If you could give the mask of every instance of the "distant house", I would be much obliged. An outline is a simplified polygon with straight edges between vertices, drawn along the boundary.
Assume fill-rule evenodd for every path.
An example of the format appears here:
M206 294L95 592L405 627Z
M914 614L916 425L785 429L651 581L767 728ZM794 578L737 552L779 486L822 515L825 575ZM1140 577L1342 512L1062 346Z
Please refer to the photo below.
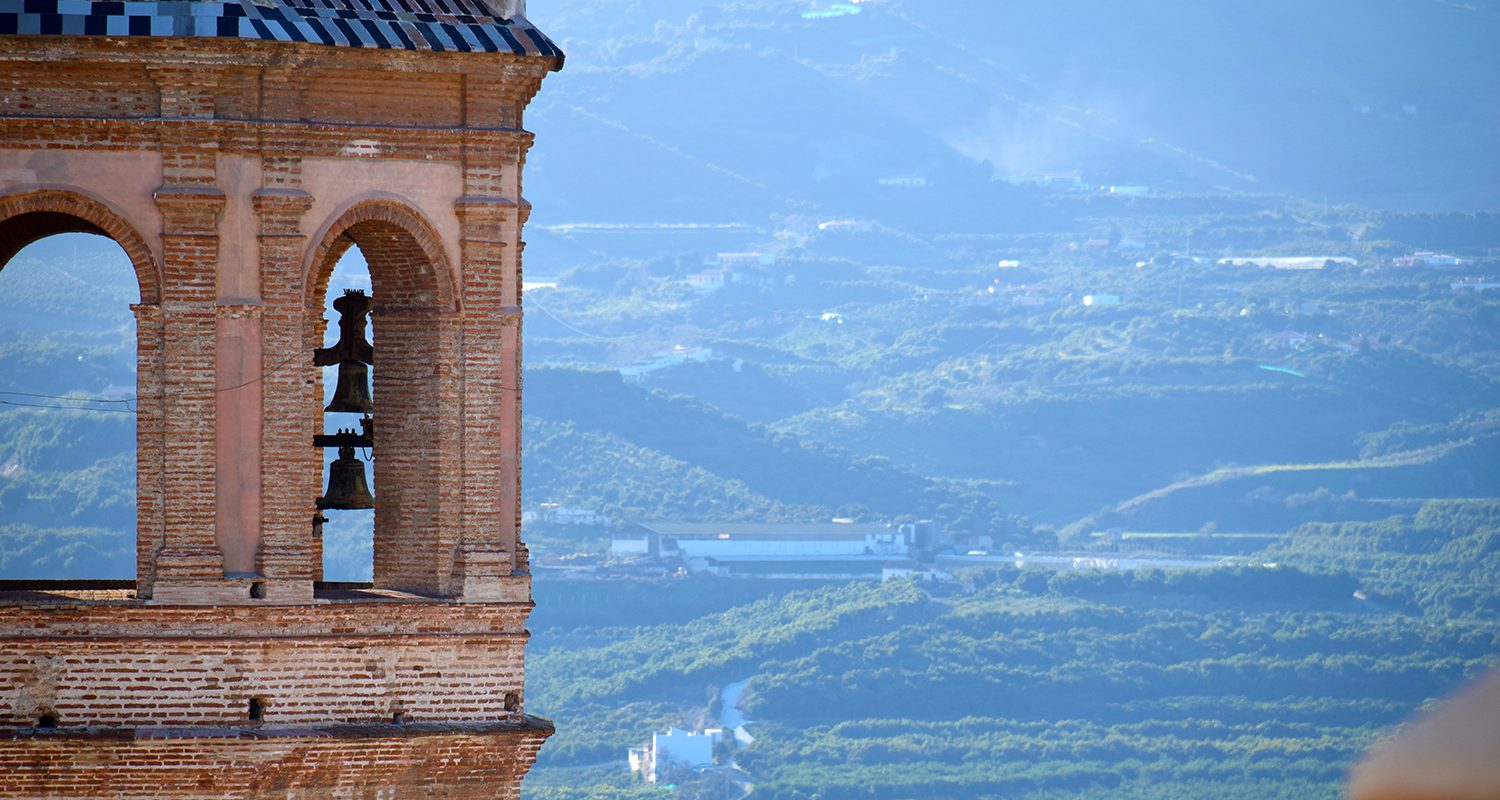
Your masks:
M855 219L836 219L818 223L817 228L821 231L846 230L856 232L863 232L873 230L874 225L871 221Z
M1151 190L1149 186L1139 185L1113 185L1108 188L1108 193L1112 195L1134 197L1142 197L1151 195Z
M1472 262L1453 255L1426 251L1421 251L1410 255L1393 259L1391 264L1395 267L1433 267L1444 268L1466 266Z
M1291 256L1289 257L1232 257L1220 259L1217 263L1224 266L1249 266L1282 270L1321 270L1331 266L1358 267L1358 260L1349 257L1327 256Z
M1085 306L1115 306L1121 304L1122 300L1121 296L1117 294L1092 294L1083 296L1081 303Z
M620 375L628 382L639 383L643 381L646 375L664 369L691 362L704 363L713 359L713 352L711 348L703 347L687 347L679 345L668 351L659 351L649 358L639 360L627 366L619 368Z
M721 276L708 275L715 269L699 274L701 280L707 283L702 287L694 286L695 290L705 293L710 293L725 285L741 285L772 286L785 282L785 277L777 275L772 269L777 263L777 257L773 253L753 252L720 252L706 265L722 272ZM718 286L712 285L718 280Z
M716 253L715 265L723 269L728 270L775 266L778 258L773 254L758 252L736 252L734 253Z
M1450 286L1451 290L1457 293L1480 293L1491 290L1500 289L1500 283L1481 277L1469 277L1453 282Z
M991 286L986 288L986 295L991 296L998 295L1003 298L1009 298L1011 305L1021 307L1041 307L1058 301L1056 297L1048 287L1036 285L1011 284L1009 285ZM998 278L995 284L999 284Z
M685 277L684 283L697 292L705 294L711 293L723 288L728 278L728 272L723 269L708 269Z
M667 732L654 734L650 743L640 748L632 748L627 752L631 771L639 774L647 782L656 783L667 778L673 770L696 771L713 765L713 748L728 735L723 729L708 729L696 732L670 727Z
M1032 185L1056 191L1075 193L1091 191L1095 188L1085 182L1080 172L1073 171L1064 173L1052 173L1034 174L1030 173L1003 175L997 174L991 177L992 181L1002 181L1015 185Z
M546 523L595 527L613 524L612 518L591 508L574 508L555 503L544 503L533 509L522 513L522 523Z
M1286 331L1263 337L1262 344L1273 349L1290 350L1299 348L1307 344L1310 338L1307 334L1291 331Z

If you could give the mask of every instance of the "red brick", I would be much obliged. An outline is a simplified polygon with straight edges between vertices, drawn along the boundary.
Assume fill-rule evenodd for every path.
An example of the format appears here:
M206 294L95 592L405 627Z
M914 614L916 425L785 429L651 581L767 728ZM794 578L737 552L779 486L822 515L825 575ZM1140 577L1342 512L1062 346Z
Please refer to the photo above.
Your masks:
M523 713L525 620L531 608L529 562L519 531L521 235L530 208L521 197L521 170L532 139L521 118L551 62L505 55L361 50L285 43L197 39L0 36L0 159L20 157L18 170L0 161L0 264L37 237L68 231L100 233L120 243L138 275L137 580L135 592L0 591L0 797L518 797L519 783L552 727ZM312 525L325 454L310 446L322 426L322 375L310 355L322 343L324 295L334 263L355 244L371 266L376 350L375 591L314 594L323 554ZM223 386L217 360L249 352L244 336L257 337L242 385ZM220 470L248 466L259 483L219 480ZM221 402L225 391L253 393L252 402ZM55 719L56 731L32 728L44 716ZM215 513L229 501L251 513Z

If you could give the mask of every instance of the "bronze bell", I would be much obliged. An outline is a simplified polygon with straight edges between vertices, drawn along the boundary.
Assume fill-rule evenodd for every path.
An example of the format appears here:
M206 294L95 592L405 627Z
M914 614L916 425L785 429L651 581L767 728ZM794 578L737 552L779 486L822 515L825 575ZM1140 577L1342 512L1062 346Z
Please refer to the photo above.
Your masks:
M369 367L363 362L346 360L338 362L338 377L332 401L325 407L324 412L373 413L373 401L369 381Z
M325 496L317 500L318 509L334 509L338 510L367 509L374 507L374 499L368 487L365 472L364 462L354 456L354 447L340 446L338 452L338 458L331 463L327 490Z

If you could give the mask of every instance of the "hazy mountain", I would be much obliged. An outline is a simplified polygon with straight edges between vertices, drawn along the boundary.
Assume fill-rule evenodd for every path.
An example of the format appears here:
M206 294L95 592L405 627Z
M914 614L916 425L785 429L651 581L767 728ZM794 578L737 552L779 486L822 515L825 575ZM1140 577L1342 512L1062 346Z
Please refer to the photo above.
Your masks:
M637 0L551 0L534 4L531 16L568 50L568 69L550 79L527 120L540 137L527 172L538 223L625 221L763 222L771 215L872 216L903 227L978 230L1045 224L1049 217L1032 196L990 178L1076 172L1086 185L1145 185L1164 192L1238 191L1284 193L1395 208L1458 209L1496 206L1500 196L1500 58L1490 45L1500 33L1500 12L1482 5L1439 2L1204 3L1181 0L1123 4L1092 0L1049 3L870 0L856 6L791 0L644 3ZM880 180L922 178L922 188L881 185Z

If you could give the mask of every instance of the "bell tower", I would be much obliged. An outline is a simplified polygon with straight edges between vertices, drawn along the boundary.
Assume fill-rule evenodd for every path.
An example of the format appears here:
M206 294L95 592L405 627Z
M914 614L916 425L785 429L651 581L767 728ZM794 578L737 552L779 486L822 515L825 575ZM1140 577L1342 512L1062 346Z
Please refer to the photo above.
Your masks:
M141 289L137 317L136 580L0 583L0 797L514 797L552 725L525 712L524 647L531 604L529 558L519 530L521 259L527 205L521 171L533 136L523 128L523 110L564 56L512 0L146 0L0 0L0 266L30 241L65 231L109 236L128 254ZM321 526L326 514L374 508L373 582L357 584L323 582ZM323 306L334 264L356 245L370 267L371 291L340 296L329 320ZM341 331L336 345L322 346L330 323Z

